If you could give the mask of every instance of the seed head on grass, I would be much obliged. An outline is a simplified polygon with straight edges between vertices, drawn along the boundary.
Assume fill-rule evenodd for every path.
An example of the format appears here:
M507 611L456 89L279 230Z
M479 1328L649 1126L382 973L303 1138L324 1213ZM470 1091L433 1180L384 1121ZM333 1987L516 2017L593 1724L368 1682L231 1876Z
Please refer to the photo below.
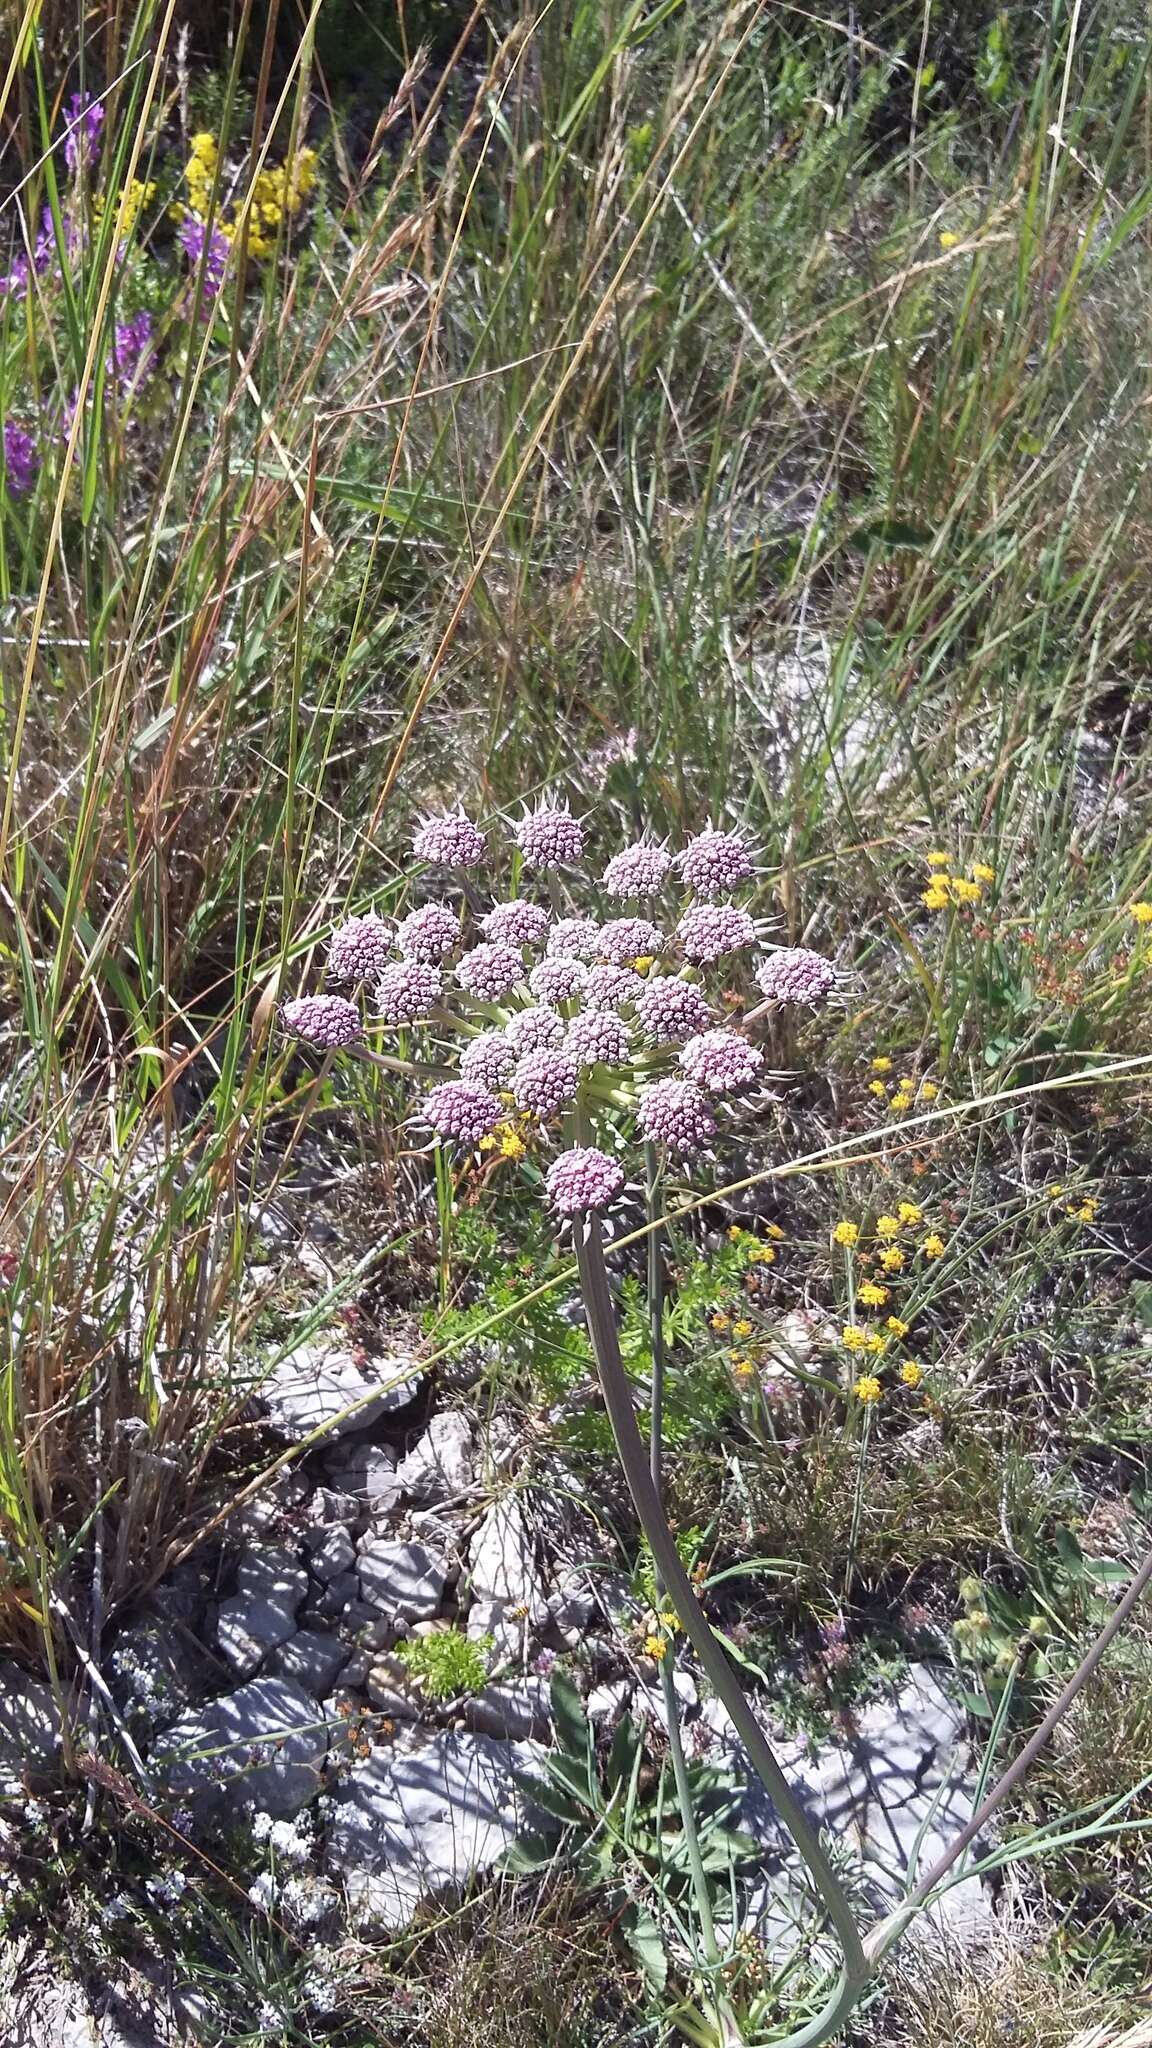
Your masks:
M282 1005L281 1016L283 1026L290 1034L325 1050L337 1050L360 1042L364 1035L360 1010L355 1004L343 998L329 995L313 995L293 999Z

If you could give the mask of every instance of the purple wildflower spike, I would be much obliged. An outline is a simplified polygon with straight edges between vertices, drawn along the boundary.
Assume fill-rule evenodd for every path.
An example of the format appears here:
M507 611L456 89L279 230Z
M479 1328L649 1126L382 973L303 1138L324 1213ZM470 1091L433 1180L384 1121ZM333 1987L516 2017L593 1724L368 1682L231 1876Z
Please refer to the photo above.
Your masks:
M64 146L65 160L70 172L75 174L79 168L91 168L98 154L100 136L105 117L103 102L84 91L71 95L66 111L66 117L69 127Z
M3 428L3 448L5 479L9 493L14 497L25 495L32 486L41 464L34 437L11 420L5 420Z

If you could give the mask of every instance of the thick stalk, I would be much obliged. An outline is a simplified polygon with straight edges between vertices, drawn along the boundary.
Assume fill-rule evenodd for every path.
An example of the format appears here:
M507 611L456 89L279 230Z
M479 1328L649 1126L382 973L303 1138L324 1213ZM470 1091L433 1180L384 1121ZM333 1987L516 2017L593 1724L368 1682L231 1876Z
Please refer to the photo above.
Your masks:
M631 1386L620 1355L616 1320L606 1275L599 1217L591 1214L578 1253L584 1300L605 1402L620 1459L656 1569L669 1592L684 1628L716 1693L725 1706L753 1764L802 1857L825 1906L844 1953L843 1972L825 2007L781 2048L816 2048L839 2031L870 1977L872 1968L865 1954L852 1910L815 1830L789 1786L698 1601L667 1524L635 1419Z
M653 1145L645 1145L647 1211L650 1230L647 1255L648 1301L651 1366L649 1468L652 1485L662 1510L662 1430L665 1365L663 1237L659 1163ZM670 1641L658 1666L674 1780L706 1960L714 1978L718 1978L721 1963L708 1883L703 1863L683 1745L675 1683L675 1648ZM713 1984L717 2020L722 2036L733 2031L733 2017L717 1981ZM654 1572L657 1610L662 1609L667 1592L659 1568Z

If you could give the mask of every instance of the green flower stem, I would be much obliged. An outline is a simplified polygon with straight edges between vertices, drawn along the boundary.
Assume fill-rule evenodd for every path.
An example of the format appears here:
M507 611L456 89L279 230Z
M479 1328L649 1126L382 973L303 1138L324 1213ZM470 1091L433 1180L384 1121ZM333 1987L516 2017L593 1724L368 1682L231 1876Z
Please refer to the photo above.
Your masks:
M844 1971L824 2007L801 2029L789 2036L784 2048L813 2048L837 2034L872 1974L849 1902L813 1827L793 1793L700 1606L669 1530L636 1422L630 1383L620 1355L617 1325L606 1274L600 1220L595 1214L588 1216L583 1236L577 1231L582 1290L604 1398L621 1463L657 1573L669 1591L683 1626L715 1691L727 1709L757 1771L809 1870L842 1947Z
M662 1452L663 1392L665 1379L663 1229L659 1163L653 1145L645 1145L647 1212L652 1228L648 1238L647 1265L651 1365L649 1467L652 1485L658 1501L662 1501ZM703 1864L683 1746L678 1702L674 1681L675 1651L671 1642L659 1663L659 1675L676 1793L707 1963L717 1980L721 1962L707 1878ZM722 2039L733 2031L733 2017L717 1981L713 1984L717 2017ZM662 1607L666 1589L658 1568L655 1573L657 1607Z

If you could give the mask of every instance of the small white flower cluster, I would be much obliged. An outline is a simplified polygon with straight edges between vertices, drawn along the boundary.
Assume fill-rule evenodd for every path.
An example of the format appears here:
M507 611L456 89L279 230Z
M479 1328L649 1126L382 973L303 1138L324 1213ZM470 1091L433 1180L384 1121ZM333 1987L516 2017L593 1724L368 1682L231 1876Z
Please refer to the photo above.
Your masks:
M374 913L352 919L332 937L329 979L376 988L372 1010L377 1024L401 1030L420 1025L466 1037L457 1075L430 1090L421 1117L435 1139L471 1150L501 1144L515 1158L541 1129L570 1119L573 1139L593 1124L610 1148L574 1142L553 1161L546 1180L557 1213L575 1216L610 1205L625 1186L617 1151L621 1123L633 1116L640 1136L679 1160L710 1145L724 1099L762 1084L763 1053L719 996L736 974L747 987L755 975L764 997L752 1017L789 1002L813 1008L826 1001L836 982L833 967L806 949L776 949L741 972L741 963L762 937L749 908L730 899L756 875L752 851L739 833L710 826L675 852L647 837L611 856L599 880L570 901L571 878L585 855L585 827L566 806L545 802L528 811L513 828L521 888L544 876L548 903L518 893L493 901L471 928L466 905L431 900L401 919L394 932ZM460 812L424 821L413 844L417 860L468 877L470 897L491 855L487 834ZM356 1002L326 993L284 1006L285 1024L326 1051L354 1045L365 1036L365 1020ZM665 898L678 890L681 900L663 916ZM595 890L599 915L589 915L588 896Z

